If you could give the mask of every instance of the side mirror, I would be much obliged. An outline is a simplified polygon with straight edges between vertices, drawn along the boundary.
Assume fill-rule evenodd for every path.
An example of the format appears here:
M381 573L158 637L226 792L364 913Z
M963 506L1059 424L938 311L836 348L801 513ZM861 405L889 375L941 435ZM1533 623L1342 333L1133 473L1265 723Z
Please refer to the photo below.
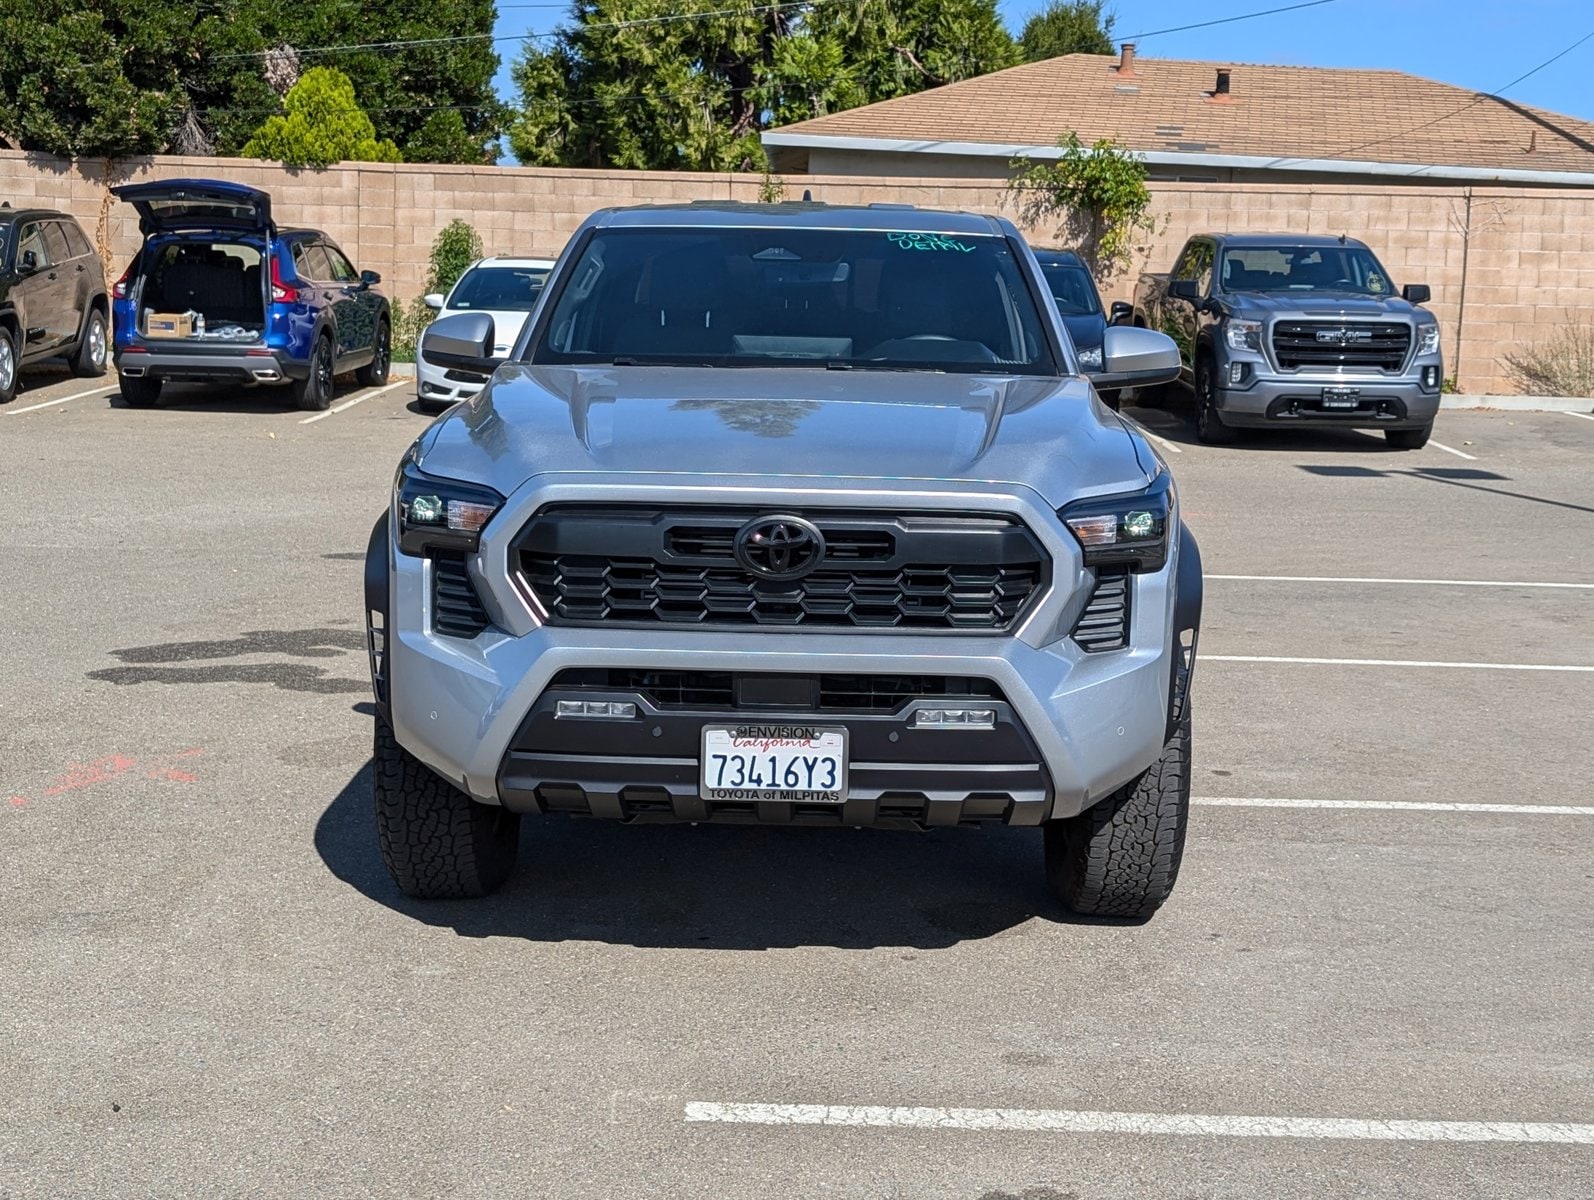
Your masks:
M21 272L27 274L36 273L40 268L37 253L32 250L26 250L21 255L19 265Z
M1181 362L1178 346L1170 337L1154 330L1135 327L1111 326L1105 331L1103 350L1103 370L1093 375L1092 381L1098 390L1150 386L1174 381L1179 378Z
M1427 303L1431 298L1431 289L1429 285L1419 284L1408 284L1403 287L1402 294L1403 298L1413 305Z
M1128 322L1132 319L1134 310L1131 303L1122 300L1113 302L1110 306L1108 321L1110 325L1115 325Z
M381 282L381 275L375 271L367 270L361 270L359 278L360 284L362 288L369 288Z
M490 378L500 362L491 355L495 344L494 322L489 314L472 312L442 317L428 326L421 339L420 356L428 363L474 375L484 379Z
M443 308L445 301L445 296L440 293L431 293L423 296L423 302L426 307L435 311L439 311Z
M1197 282L1193 280L1171 280L1168 286L1167 293L1169 297L1195 304L1201 299Z

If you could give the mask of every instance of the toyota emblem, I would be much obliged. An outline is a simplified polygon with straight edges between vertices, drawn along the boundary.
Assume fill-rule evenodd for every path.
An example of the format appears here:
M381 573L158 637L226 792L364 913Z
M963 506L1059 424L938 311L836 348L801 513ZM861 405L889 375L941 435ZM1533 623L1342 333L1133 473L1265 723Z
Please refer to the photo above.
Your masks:
M803 518L787 515L759 517L742 527L735 537L734 552L738 562L752 574L770 580L789 580L804 576L818 566L825 553L823 533L813 524Z

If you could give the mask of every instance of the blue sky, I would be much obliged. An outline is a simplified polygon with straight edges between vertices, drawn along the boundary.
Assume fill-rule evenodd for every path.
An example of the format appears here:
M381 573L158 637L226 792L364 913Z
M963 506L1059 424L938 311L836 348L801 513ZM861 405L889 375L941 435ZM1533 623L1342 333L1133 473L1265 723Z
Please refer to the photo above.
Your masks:
M1584 0L1331 0L1316 6L1216 27L1137 39L1141 55L1255 63L1399 69L1471 89L1493 92L1594 29L1594 4ZM1594 43L1593 39L1507 93L1520 102L1594 121ZM1116 38L1278 7L1297 0L1112 0ZM500 36L551 30L566 13L566 5L500 0L498 30ZM1001 12L1015 33L1029 14L1044 6L1040 0L1000 0ZM498 43L504 64L497 81L501 95L513 100L508 67L519 55L521 42ZM713 7L707 0L681 0L680 9Z

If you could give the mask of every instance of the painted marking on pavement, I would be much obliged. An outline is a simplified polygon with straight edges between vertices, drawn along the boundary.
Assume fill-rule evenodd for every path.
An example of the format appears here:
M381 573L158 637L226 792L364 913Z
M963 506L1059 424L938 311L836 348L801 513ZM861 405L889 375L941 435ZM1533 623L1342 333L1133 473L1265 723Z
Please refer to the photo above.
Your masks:
M1414 668L1465 669L1521 671L1594 673L1594 665L1524 664L1417 660L1396 660L1311 657L1226 655L1201 654L1201 661L1271 664L1333 665Z
M67 403L73 400L81 399L97 395L107 395L115 394L120 389L115 387L109 388L101 387L19 408L8 408L3 414L7 416L14 416Z
M410 378L404 378L379 388L367 391L321 412L301 420L299 424L307 424L322 420L346 410L382 394L413 383Z
M1421 585L1446 586L1536 588L1594 590L1594 583L1485 580L1364 577L1314 577L1225 574L1205 574L1204 580L1360 584Z
M151 760L142 761L135 757L116 753L106 755L87 763L73 763L49 785L37 794L41 799L54 797L113 780L134 771L141 771L145 779L181 782L196 782L198 777L193 772L171 765L180 760L190 759L204 754L204 748L195 747ZM11 808L22 808L30 803L30 798L23 795L13 795L8 798Z
M1594 420L1594 414L1575 412L1570 412L1566 415L1588 420Z
M1594 1124L1499 1121L1449 1121L1255 1116L1048 1110L688 1102L683 1113L686 1122L767 1125L807 1125L1018 1132L1099 1133L1218 1137L1282 1138L1594 1145Z
M1594 806L1412 801L1352 800L1326 800L1290 798L1194 797L1190 803L1199 806L1309 809L1376 810L1570 816L1594 816Z
M1435 440L1430 439L1428 445L1449 453L1463 459L1470 461L1477 461L1476 456L1451 447Z

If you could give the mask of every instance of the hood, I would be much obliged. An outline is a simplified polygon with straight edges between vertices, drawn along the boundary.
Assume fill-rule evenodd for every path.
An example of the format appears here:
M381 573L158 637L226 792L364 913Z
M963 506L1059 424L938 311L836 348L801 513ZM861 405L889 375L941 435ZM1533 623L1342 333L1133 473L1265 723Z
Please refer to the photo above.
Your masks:
M1224 293L1221 299L1234 313L1284 315L1308 318L1364 317L1370 319L1413 316L1421 310L1398 295L1375 297L1359 293L1342 293L1316 291L1288 293Z
M1077 379L796 368L551 367L516 364L503 366L480 396L453 409L422 436L420 468L434 475L488 484L506 496L534 475L565 472L632 474L944 481L1025 486L1060 504L1081 495L1135 489L1149 478L1126 427Z

